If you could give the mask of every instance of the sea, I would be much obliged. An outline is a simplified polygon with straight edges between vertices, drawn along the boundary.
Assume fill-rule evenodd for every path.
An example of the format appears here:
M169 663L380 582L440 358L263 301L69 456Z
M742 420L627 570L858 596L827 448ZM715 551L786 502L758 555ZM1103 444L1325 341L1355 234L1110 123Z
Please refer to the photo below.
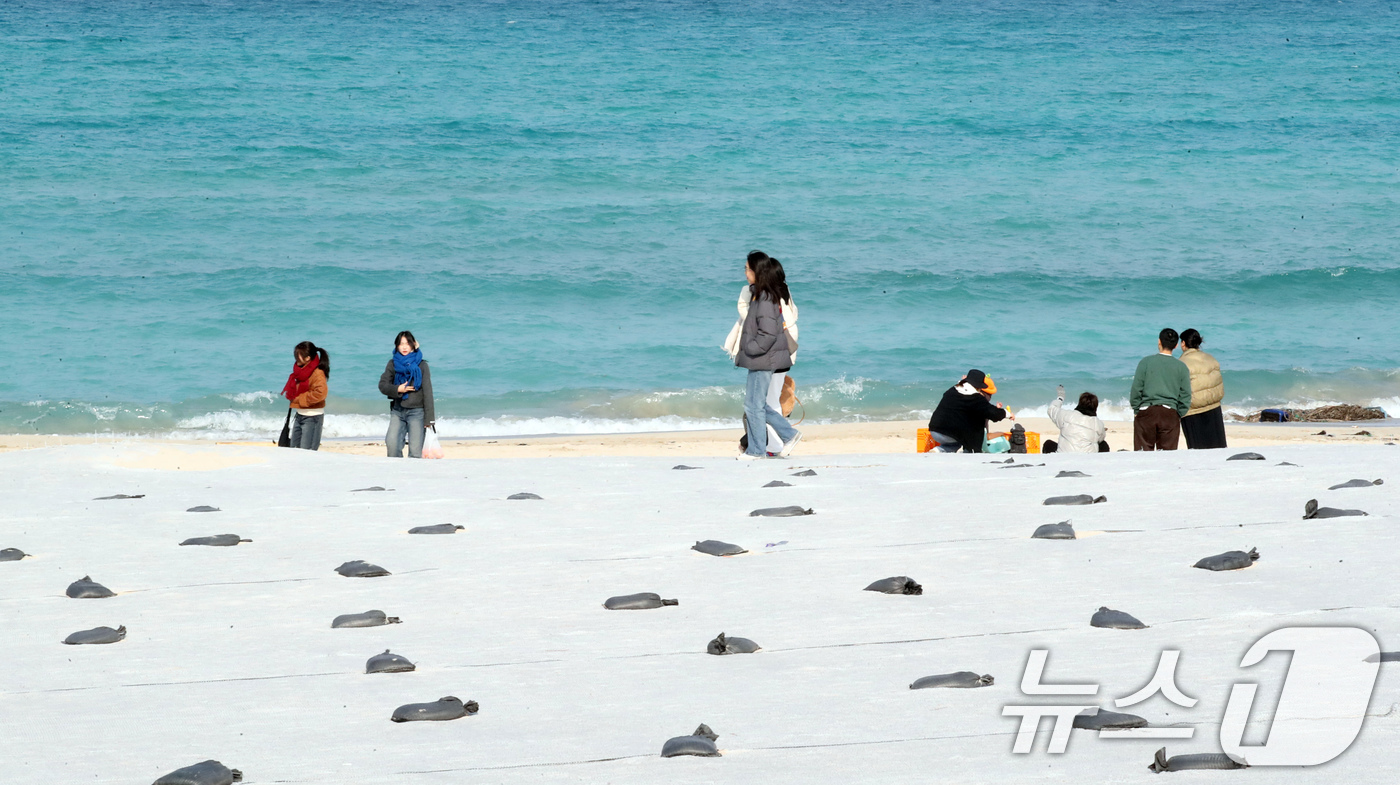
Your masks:
M1198 329L1224 369L1227 412L1339 403L1377 405L1400 417L1400 57L1400 3L1388 1L806 0L472 0L6 0L0 13L0 433L259 439L280 431L294 344L310 339L332 356L327 438L381 438L389 402L376 389L396 332L413 330L432 369L440 434L451 437L663 431L737 425L744 377L720 347L735 318L746 252L758 248L782 260L799 310L800 352L793 370L804 423L925 418L941 393L971 367L986 371L1011 407L1041 413L1059 385L1098 393L1110 418L1123 418L1132 371L1163 327Z

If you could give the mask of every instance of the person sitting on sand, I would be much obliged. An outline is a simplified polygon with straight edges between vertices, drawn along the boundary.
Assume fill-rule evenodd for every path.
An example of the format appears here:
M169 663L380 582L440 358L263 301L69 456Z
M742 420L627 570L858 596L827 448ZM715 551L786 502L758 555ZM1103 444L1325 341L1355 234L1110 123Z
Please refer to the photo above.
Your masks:
M1057 389L1057 399L1048 406L1047 416L1060 429L1060 441L1046 440L1042 446L1042 453L1064 452L1071 453L1110 452L1106 440L1106 426L1097 415L1099 400L1092 392L1082 392L1077 407L1068 411L1064 411L1065 389L1061 384Z
M971 369L959 383L945 391L928 424L929 438L936 443L937 452L957 452L960 448L965 452L981 453L989 422L996 422L1006 419L1015 419L1003 406L991 404L989 398L998 391L992 379L979 370Z

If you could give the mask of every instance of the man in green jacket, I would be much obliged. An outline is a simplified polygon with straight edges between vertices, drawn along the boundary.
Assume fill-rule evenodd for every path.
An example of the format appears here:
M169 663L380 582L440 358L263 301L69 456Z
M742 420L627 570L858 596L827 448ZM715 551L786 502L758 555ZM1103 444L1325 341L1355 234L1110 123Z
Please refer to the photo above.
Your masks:
M1136 369L1129 398L1130 404L1135 413L1134 430L1134 450L1176 450L1179 444L1181 419L1189 412L1191 400L1190 374L1186 365L1171 355L1180 338L1175 330L1166 327L1159 334L1158 353L1141 359Z

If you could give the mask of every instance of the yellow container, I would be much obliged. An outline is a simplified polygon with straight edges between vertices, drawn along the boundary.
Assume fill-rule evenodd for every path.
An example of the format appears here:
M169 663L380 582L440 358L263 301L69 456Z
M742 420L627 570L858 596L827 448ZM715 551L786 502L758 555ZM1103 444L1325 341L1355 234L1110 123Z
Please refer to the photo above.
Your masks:
M1036 432L1029 432L1028 430L1025 434L1026 440L1026 450L1028 454L1039 454L1041 451L1041 435Z
M925 453L930 451L933 446L929 437L929 430L926 428L918 428L916 436L916 448L918 453Z

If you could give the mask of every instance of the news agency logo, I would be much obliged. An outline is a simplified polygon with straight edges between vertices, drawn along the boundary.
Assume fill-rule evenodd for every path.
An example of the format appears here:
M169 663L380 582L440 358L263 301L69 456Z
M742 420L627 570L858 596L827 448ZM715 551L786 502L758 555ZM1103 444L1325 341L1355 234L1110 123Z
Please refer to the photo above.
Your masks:
M1235 682L1232 687L1218 735L1222 751L1236 762L1250 766L1315 766L1333 760L1349 748L1360 732L1374 688L1380 661L1380 645L1368 631L1353 627L1285 627L1265 635L1248 648L1239 665L1244 669L1258 664L1272 651L1292 651L1292 658L1264 744L1247 746L1242 741L1259 686L1258 682ZM1012 751L1017 754L1030 754L1041 719L1054 718L1046 753L1064 754L1076 715L1100 708L1095 704L1059 705L1011 705L1003 707L1003 715L1021 718ZM1162 651L1152 678L1140 689L1113 702L1116 709L1130 707L1161 693L1165 699L1189 709L1199 701L1183 692L1175 681L1180 651ZM1044 684L1042 680L1049 650L1031 650L1019 689L1027 696L1098 695L1099 684ZM1191 739L1196 727L1144 727L1098 730L1101 739Z

